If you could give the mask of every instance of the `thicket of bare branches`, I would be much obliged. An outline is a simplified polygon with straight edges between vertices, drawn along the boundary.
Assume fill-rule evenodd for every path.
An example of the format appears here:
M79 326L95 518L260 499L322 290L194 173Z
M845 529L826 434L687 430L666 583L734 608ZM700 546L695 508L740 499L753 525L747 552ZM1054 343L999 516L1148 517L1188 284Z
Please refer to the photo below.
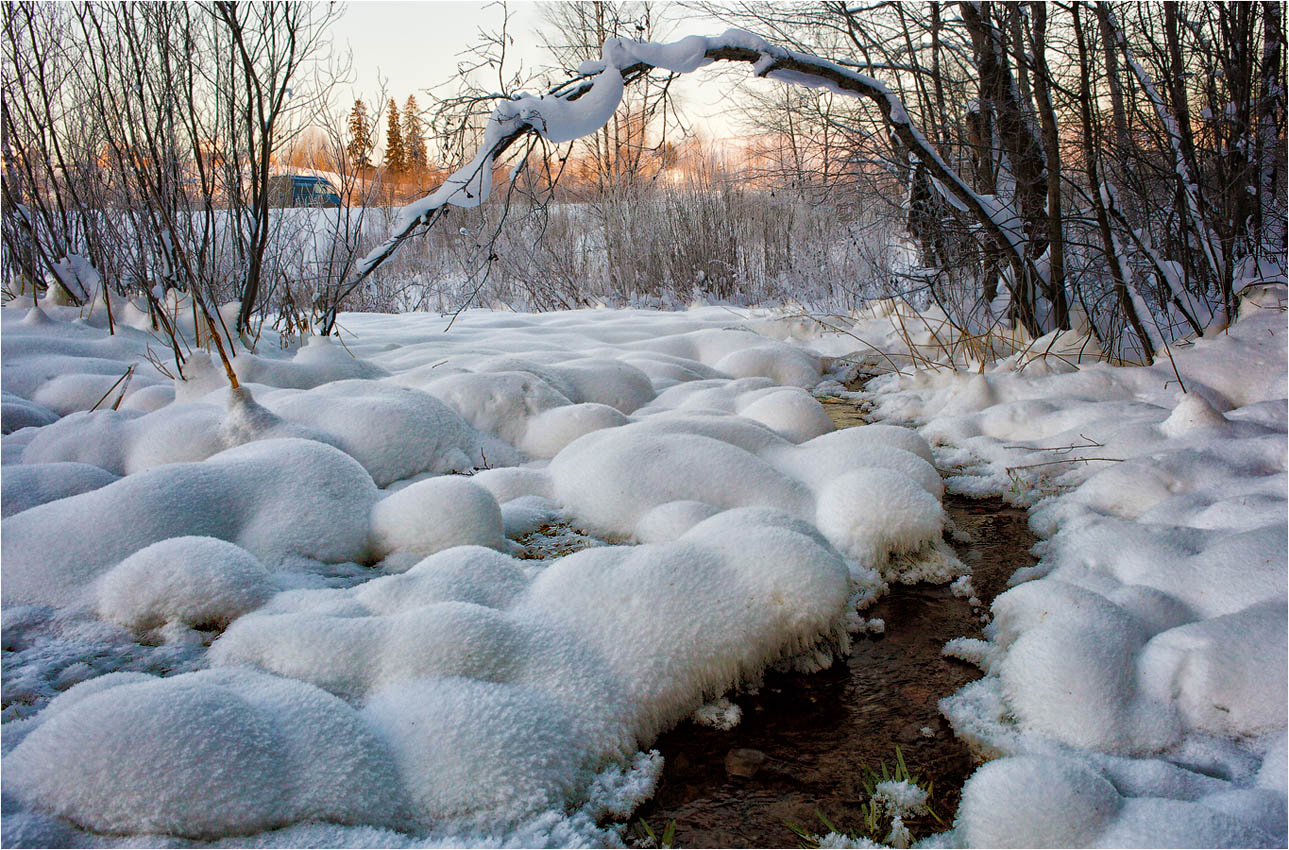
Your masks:
M339 12L332 6L288 3L137 4L89 3L45 4L23 2L3 5L3 25L4 267L11 291L41 291L52 285L74 304L99 294L110 310L109 290L148 301L157 329L173 333L174 317L164 316L165 292L173 288L187 292L220 347L253 346L266 311L279 316L295 296L287 282L300 280L290 251L275 250L284 240L317 238L317 233L302 233L304 221L276 212L269 180L280 154L324 109L336 71L325 30ZM241 302L236 316L222 316L216 306L227 301ZM175 340L175 365L181 372L185 347ZM79 278L94 270L95 286Z
M396 182L361 163L346 129L348 109L327 103L332 70L324 36L332 7L290 4L135 5L14 3L4 6L4 269L10 289L56 285L73 301L93 296L90 273L159 307L165 287L183 288L230 345L252 344L266 314L288 335L307 326L329 332L340 309L446 309L494 301L541 309L592 303L684 303L693 299L798 302L837 310L888 293L939 304L969 331L1005 324L1037 334L1087 323L1108 351L1147 361L1166 341L1223 325L1242 282L1266 269L1284 271L1286 245L1285 38L1280 4L955 3L831 2L719 5L707 12L800 52L769 57L748 49L711 49L707 58L757 64L761 76L741 90L749 132L739 154L712 152L686 138L668 74L642 64L627 71L628 94L605 128L570 144L552 145L532 126L516 126L487 162L498 191L477 210L437 208L384 243L375 262L356 264L393 226ZM515 36L505 15L460 62L459 85L430 100L423 119L438 162L450 169L472 159L494 106L529 88L572 99L590 83L576 68L608 38L666 38L662 8L625 1L551 6L543 39L553 60L543 84L509 57ZM270 210L267 177L281 158L328 172L345 200L335 213ZM229 299L241 302L227 328L214 306ZM404 239L440 223L418 247ZM442 173L427 164L422 192Z
M750 123L778 142L763 176L780 185L806 187L816 194L851 190L884 202L918 243L921 257L904 276L979 325L1002 317L1035 333L1070 326L1073 308L1092 317L1094 332L1146 360L1168 338L1199 330L1232 313L1236 287L1259 262L1285 268L1285 74L1283 9L1278 3L861 3L705 5L710 14L887 83L940 158L979 194L998 204L1026 261L1019 270L1006 267L1001 246L890 130L876 103L824 93L748 86Z

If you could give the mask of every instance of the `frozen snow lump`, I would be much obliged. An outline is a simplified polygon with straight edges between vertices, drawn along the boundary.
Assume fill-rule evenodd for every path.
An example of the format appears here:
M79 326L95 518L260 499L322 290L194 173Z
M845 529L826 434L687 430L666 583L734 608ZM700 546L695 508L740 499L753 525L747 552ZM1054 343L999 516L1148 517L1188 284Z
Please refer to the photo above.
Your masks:
M372 550L375 557L387 560L387 566L410 567L426 556L454 546L477 545L499 550L505 547L501 509L492 493L464 477L446 476L416 482L377 502L372 509ZM396 555L397 566L388 562Z
M627 424L630 420L617 409L604 404L586 403L559 406L536 415L530 419L523 437L517 446L532 458L551 458L571 442L587 433L598 430Z
M798 517L810 515L811 491L751 453L717 439L687 433L658 433L636 425L593 432L579 439L555 457L550 466L556 497L565 504L589 532L603 536L629 537L646 514L660 505L676 501L696 501L724 508L760 505L777 508Z
M235 545L214 537L175 537L156 543L133 554L103 576L98 587L98 611L102 617L137 631L144 631L172 622L179 622L191 627L206 626L224 627L239 616L262 605L275 591L267 570L250 553Z
M1098 773L1077 763L1062 759L1016 757L990 762L976 771L964 786L956 826L968 847L1089 847L1119 811L1121 797L1112 784Z
M243 383L258 383L280 388L310 389L324 384L349 379L373 379L387 376L388 372L381 367L356 357L331 337L315 335L289 359L273 358L244 352L235 357L232 365Z
M175 403L145 414L137 410L102 410L74 413L37 432L21 456L24 463L86 462L123 476L166 464L203 460L225 449L256 440L275 438L301 438L332 442L326 435L282 420L258 404L247 387L232 390L223 388L202 403Z
M943 542L942 533L947 517L938 499L910 479L893 470L876 467L862 467L837 476L823 487L819 494L815 518L819 530L843 553L870 567L889 570L893 555L909 555L919 552L930 556L921 566L927 575L905 576L902 580L946 580L962 567ZM934 564L943 567L943 573L937 573Z
M26 427L38 427L50 424L58 419L58 415L44 406L7 391L0 393L0 432L8 434Z
M540 690L520 685L453 677L415 681L375 694L362 713L391 743L394 761L420 815L431 822L445 820L456 829L494 830L499 826L509 826L545 810L559 807L578 785L588 782L591 774L579 770L584 750L561 702Z
M7 465L0 480L0 515L6 517L39 505L100 488L118 480L118 476L91 464L72 462L59 462L46 464L17 464Z
M313 686L244 669L222 669L146 681L129 680L94 693L57 712L28 735L5 760L5 790L33 809L60 815L80 827L112 834L167 834L196 839L248 834L307 820L406 828L410 808L384 743L349 705Z
M1053 755L1006 757L982 766L965 784L955 827L964 847L1284 847L1284 842L1232 813L1197 801L1149 797L1125 796L1106 777L1082 761Z
M129 555L160 540L187 535L217 537L240 545L271 569L299 557L330 563L363 560L367 555L371 508L378 492L370 477L356 461L336 448L314 441L291 439L256 442L224 451L202 462L167 465L131 475L99 489L39 506L2 520L3 604L65 605L75 602L88 584Z
M766 425L796 444L833 431L835 427L827 413L815 398L803 390L793 387L784 387L747 394L739 400L738 414Z
M513 465L518 460L513 449L480 433L444 402L421 391L376 381L346 379L305 391L281 391L264 394L262 404L284 419L314 428L334 437L338 446L361 463L380 487L423 472L438 473L466 471L476 467Z
M914 481L938 501L943 495L943 481L933 465L911 450L864 438L863 433L873 425L844 429L817 437L794 448L767 451L763 455L785 472L817 489L840 474L856 468L874 467L892 470ZM913 432L891 427L890 431L903 431L916 440L921 441Z
M637 739L647 744L661 731L725 690L761 673L767 665L830 640L845 642L844 620L851 586L847 565L808 525L783 513L763 508L742 508L723 512L699 523L674 542L627 547L596 547L560 559L539 573L517 607L542 611L562 624L603 657L633 712Z

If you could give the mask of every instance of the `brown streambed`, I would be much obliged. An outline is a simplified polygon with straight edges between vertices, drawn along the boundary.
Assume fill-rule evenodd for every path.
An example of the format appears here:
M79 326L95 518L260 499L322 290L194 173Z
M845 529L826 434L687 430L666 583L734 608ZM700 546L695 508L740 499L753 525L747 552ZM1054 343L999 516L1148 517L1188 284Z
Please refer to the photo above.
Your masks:
M974 767L967 747L955 737L938 711L938 701L981 674L974 666L942 656L941 647L953 637L980 635L980 615L943 585L894 586L889 594L865 613L886 621L885 634L858 637L851 657L817 674L769 674L758 694L735 697L744 714L741 724L724 732L687 722L659 738L655 746L666 758L657 794L636 813L631 830L639 835L643 818L658 836L672 820L676 847L795 847L800 842L786 824L795 824L817 833L825 832L816 811L842 831L859 833L863 818L865 766L892 765L897 744L912 772L934 782L933 807L945 825L926 817L909 822L916 837L942 830L951 823L963 782ZM1025 512L995 500L975 500L946 495L944 503L958 528L970 534L971 542L955 544L959 556L972 568L976 593L986 605L1003 589L1012 571L1035 562L1028 550L1035 541L1027 526ZM765 753L765 764L749 779L727 773L727 755L740 748Z

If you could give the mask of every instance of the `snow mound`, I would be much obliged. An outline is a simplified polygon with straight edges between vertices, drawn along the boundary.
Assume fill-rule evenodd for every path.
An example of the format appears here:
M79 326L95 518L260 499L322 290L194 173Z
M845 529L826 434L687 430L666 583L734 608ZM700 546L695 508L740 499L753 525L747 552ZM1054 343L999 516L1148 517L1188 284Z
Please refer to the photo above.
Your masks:
M788 387L758 394L737 409L738 414L764 424L794 443L800 443L833 431L834 425L820 403L804 390Z
M548 468L553 496L579 525L602 538L654 542L675 539L714 513L740 507L766 507L815 524L829 542L857 565L857 576L873 568L892 581L946 581L967 571L942 539L947 519L938 499L944 489L936 470L919 456L888 444L895 439L916 448L921 438L895 436L901 429L890 427L875 440L865 440L862 427L823 435L796 446L763 426L738 416L680 411L655 413L631 425L594 432L575 441L555 457ZM679 387L667 393L680 399Z
M628 363L619 360L595 358L578 358L562 362L551 369L565 387L571 388L568 398L575 403L593 403L607 405L627 415L654 399L655 393L651 382L645 373Z
M819 380L821 371L818 359L803 350L778 343L768 345L761 345L732 352L712 364L716 369L737 378L758 376L769 378L778 384L806 388L813 387Z
M915 454L900 448L875 444L862 434L870 425L838 431L809 441L794 449L768 452L763 454L790 475L814 487L822 487L847 470L859 468L881 468L894 472L918 485L938 501L942 497L944 489L943 481L934 466Z
M755 505L773 507L798 517L808 513L813 496L805 486L784 476L764 460L723 441L696 434L651 433L632 425L585 435L556 456L549 466L556 498L568 507L589 532L606 537L630 537L643 516L660 505L676 501L700 502L724 509Z
M298 349L290 360L277 359L243 352L233 359L232 364L241 382L262 384L278 388L310 389L332 382L360 379L369 380L388 376L388 372L379 366L354 356L330 337L312 336L305 345Z
M363 710L364 718L390 742L395 765L415 807L428 822L448 820L457 829L483 830L515 825L543 811L560 807L579 785L589 783L591 773L581 770L582 746L561 702L537 688L469 678L416 680L375 694Z
M140 549L167 538L191 535L216 537L242 546L271 569L296 556L329 563L363 560L368 549L369 513L378 493L369 475L350 456L320 442L293 439L259 441L222 452L201 463L174 464L134 474L99 489L33 508L3 519L3 604L71 604L99 574Z
M43 504L97 489L118 480L118 476L91 464L70 462L43 464L19 464L7 465L0 481L0 514L6 517Z
M871 568L889 564L891 554L909 554L928 544L940 540L947 517L937 498L906 477L890 469L870 467L854 469L836 477L820 490L815 514L816 526L843 553Z
M275 591L267 570L249 553L234 544L208 537L177 537L155 543L131 555L104 575L97 586L99 616L136 631L144 631L175 622L192 627L223 627L241 615L262 605Z
M798 347L743 329L704 328L683 333L678 333L632 343L628 347L695 361L733 378L760 377L769 378L777 383L809 388L818 383L822 365L816 356Z
M1074 758L1022 756L1001 759L982 766L964 785L956 827L968 847L1054 847L1058 846L1115 847L1187 846L1218 847L1273 847L1282 844L1271 832L1221 809L1233 803L1217 795L1192 801L1145 796L1124 797L1102 773Z
M434 474L467 471L477 467L513 465L518 459L512 449L480 433L443 402L423 392L376 381L346 380L327 384L308 391L283 390L264 395L263 405L283 419L331 435L336 445L363 465L380 487L425 472Z
M1186 394L1160 426L1160 431L1167 437L1178 437L1192 432L1207 430L1221 432L1229 429L1227 419L1207 400L1200 394L1197 392Z
M0 397L0 432L8 434L26 427L39 427L53 423L58 419L58 415L48 408L5 390Z
M547 410L531 418L522 437L516 446L532 458L552 458L571 442L590 432L624 425L629 421L626 416L614 407L596 403L564 405Z
M847 567L810 526L780 513L732 510L700 523L677 541L662 544L588 549L557 560L530 580L515 559L478 547L455 547L430 556L402 575L379 578L347 591L311 590L280 593L267 606L237 619L214 645L209 656L215 665L249 665L311 683L366 706L362 714L388 741L404 787L425 817L465 829L510 824L581 794L593 777L736 683L756 677L769 664L819 646L845 648L850 582Z
M330 440L318 432L285 422L261 406L247 388L221 390L218 403L172 405L147 414L134 410L115 411L109 410L74 413L39 431L24 450L21 458L25 464L80 462L95 465L117 475L127 475L167 464L200 461L229 448L260 439L291 438Z
M424 557L454 546L475 545L498 549L504 548L505 540L501 511L497 501L488 490L463 477L447 476L420 481L380 500L372 508L371 553L380 560L396 554L400 562L410 566Z
M5 759L6 791L36 810L57 814L86 829L117 834L168 834L197 839L253 833L305 820L398 827L407 825L409 806L383 743L352 707L312 686L247 670L213 670L161 679L117 681L63 708L57 699L45 712L50 715Z
M834 427L822 405L809 393L797 387L781 386L764 377L747 377L731 381L718 379L698 380L677 384L659 395L641 414L657 413L661 411L720 412L732 413L763 424L792 443L799 443L832 431Z
M526 372L492 372L488 373L463 373L443 376L419 385L424 391L447 405L475 428L514 446L522 442L531 417L568 404L570 400L542 379ZM408 383L408 377L400 376L394 380Z

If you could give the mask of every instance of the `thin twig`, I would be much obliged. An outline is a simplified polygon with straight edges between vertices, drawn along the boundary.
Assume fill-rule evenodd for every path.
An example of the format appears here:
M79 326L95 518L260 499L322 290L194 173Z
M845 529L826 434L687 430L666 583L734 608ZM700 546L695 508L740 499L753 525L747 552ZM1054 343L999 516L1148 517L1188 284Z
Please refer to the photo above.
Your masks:
M126 381L131 377L135 370L136 364L131 364L123 375L114 382L102 396L89 410L91 413L99 407L119 384Z

